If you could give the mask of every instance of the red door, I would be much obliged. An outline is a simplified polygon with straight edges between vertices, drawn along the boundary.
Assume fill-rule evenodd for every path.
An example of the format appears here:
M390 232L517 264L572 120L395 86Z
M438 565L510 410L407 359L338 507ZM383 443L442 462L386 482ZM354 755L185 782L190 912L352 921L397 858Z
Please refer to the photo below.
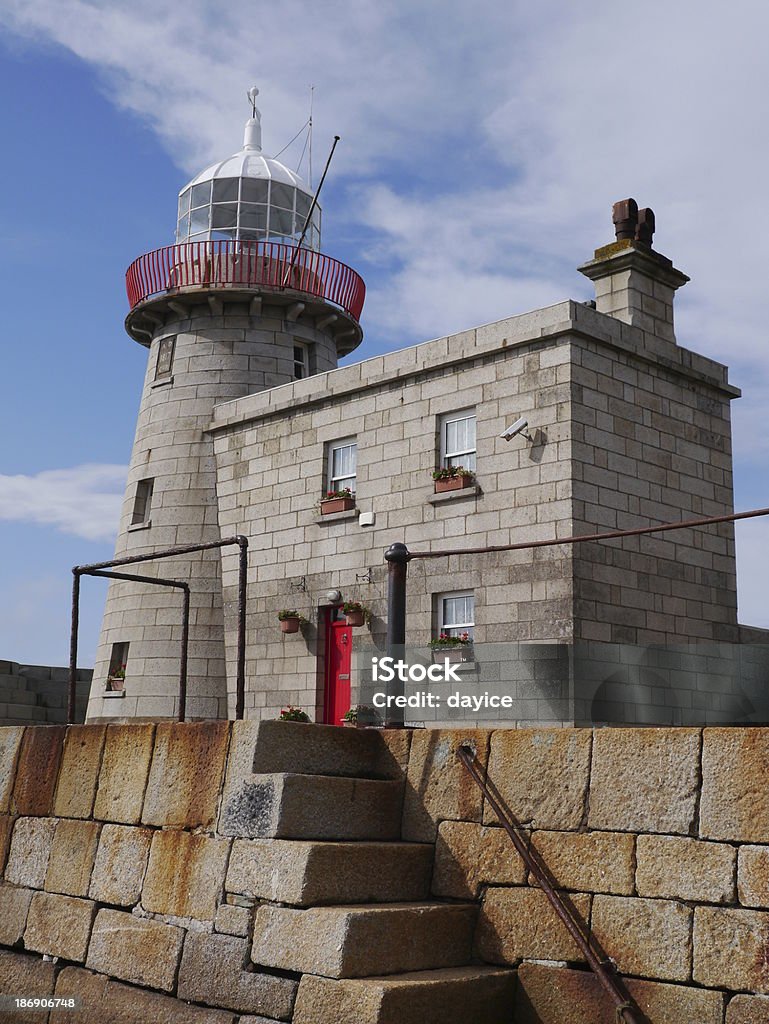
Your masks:
M345 618L338 609L329 609L327 614L326 637L326 664L324 724L342 725L342 716L349 710L351 701L351 685L350 681L352 640L352 627L348 626Z

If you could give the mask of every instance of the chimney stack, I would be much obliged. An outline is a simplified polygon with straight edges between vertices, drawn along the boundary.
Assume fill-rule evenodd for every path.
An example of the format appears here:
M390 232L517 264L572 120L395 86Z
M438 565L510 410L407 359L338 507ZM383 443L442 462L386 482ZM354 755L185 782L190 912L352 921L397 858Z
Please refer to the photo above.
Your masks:
M655 219L652 209L639 209L635 200L631 198L614 203L613 212L616 240L612 243L595 250L594 258L577 269L596 284L596 309L623 321L659 338L674 342L673 303L675 291L690 279L675 267L670 260L652 249Z

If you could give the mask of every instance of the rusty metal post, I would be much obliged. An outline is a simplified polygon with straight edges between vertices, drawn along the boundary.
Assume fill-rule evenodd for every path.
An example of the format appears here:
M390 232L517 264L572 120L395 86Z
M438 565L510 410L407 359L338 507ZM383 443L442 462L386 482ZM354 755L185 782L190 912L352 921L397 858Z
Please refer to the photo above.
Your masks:
M77 566L72 569L73 574L72 597L69 676L67 710L67 720L68 724L74 723L75 716L76 696L78 643L79 619L80 573Z
M238 602L237 670L236 687L236 707L235 716L236 720L244 719L245 685L246 616L246 598L248 559L248 539L244 536L237 536L237 541L239 545Z
M398 655L404 655L406 639L406 586L408 562L411 556L405 544L395 542L386 551L384 557L388 564L387 621L386 648L387 656L397 659ZM385 727L402 729L404 721L404 708L389 707L385 709ZM404 683L396 674L387 691L387 696L399 697L404 695Z

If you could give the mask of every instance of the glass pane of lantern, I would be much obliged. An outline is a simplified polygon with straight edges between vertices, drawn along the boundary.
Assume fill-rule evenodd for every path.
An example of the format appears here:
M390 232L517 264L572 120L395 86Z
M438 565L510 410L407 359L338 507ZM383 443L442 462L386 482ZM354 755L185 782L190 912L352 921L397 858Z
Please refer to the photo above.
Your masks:
M211 216L211 228L235 228L237 221L237 210L238 208L236 203L230 203L217 205L212 207Z
M291 187L278 182L272 181L271 186L271 195L270 202L272 206L280 207L284 209L293 210L295 189Z
M189 216L184 216L179 220L177 230L178 236L180 239L186 237L189 233Z
M268 199L268 184L267 180L243 178L241 185L241 201L246 202L267 203Z
M198 184L192 187L191 192L191 206L196 207L208 205L210 201L211 191L211 181Z
M293 232L293 213L272 207L270 211L270 235L285 235L290 236Z
M217 203L237 201L238 197L238 190L239 178L223 178L213 181L213 202Z
M262 230L266 230L267 224L267 207L249 204L240 206L240 225L241 229L253 230L257 229Z
M194 233L202 231L207 231L209 226L209 207L193 210L190 216L190 232Z
M190 189L188 189L179 197L179 217L181 217L188 212L190 205Z
M297 191L296 194L296 208L297 216L303 223L309 211L312 201L311 197Z

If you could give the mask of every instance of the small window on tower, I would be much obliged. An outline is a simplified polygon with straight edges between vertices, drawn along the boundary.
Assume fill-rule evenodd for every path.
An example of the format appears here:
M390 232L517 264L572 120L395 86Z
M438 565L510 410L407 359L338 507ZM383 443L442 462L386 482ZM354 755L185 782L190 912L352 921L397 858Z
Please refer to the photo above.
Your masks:
M309 351L308 346L300 342L294 342L293 350L294 380L300 380L306 378L309 374Z
M108 672L108 689L122 690L124 686L129 646L128 642L112 643Z
M161 339L159 343L155 375L155 380L165 378L170 376L172 372L176 338L175 336L169 336Z
M152 478L140 480L137 486L132 516L131 525L135 525L142 524L149 525L154 482Z

